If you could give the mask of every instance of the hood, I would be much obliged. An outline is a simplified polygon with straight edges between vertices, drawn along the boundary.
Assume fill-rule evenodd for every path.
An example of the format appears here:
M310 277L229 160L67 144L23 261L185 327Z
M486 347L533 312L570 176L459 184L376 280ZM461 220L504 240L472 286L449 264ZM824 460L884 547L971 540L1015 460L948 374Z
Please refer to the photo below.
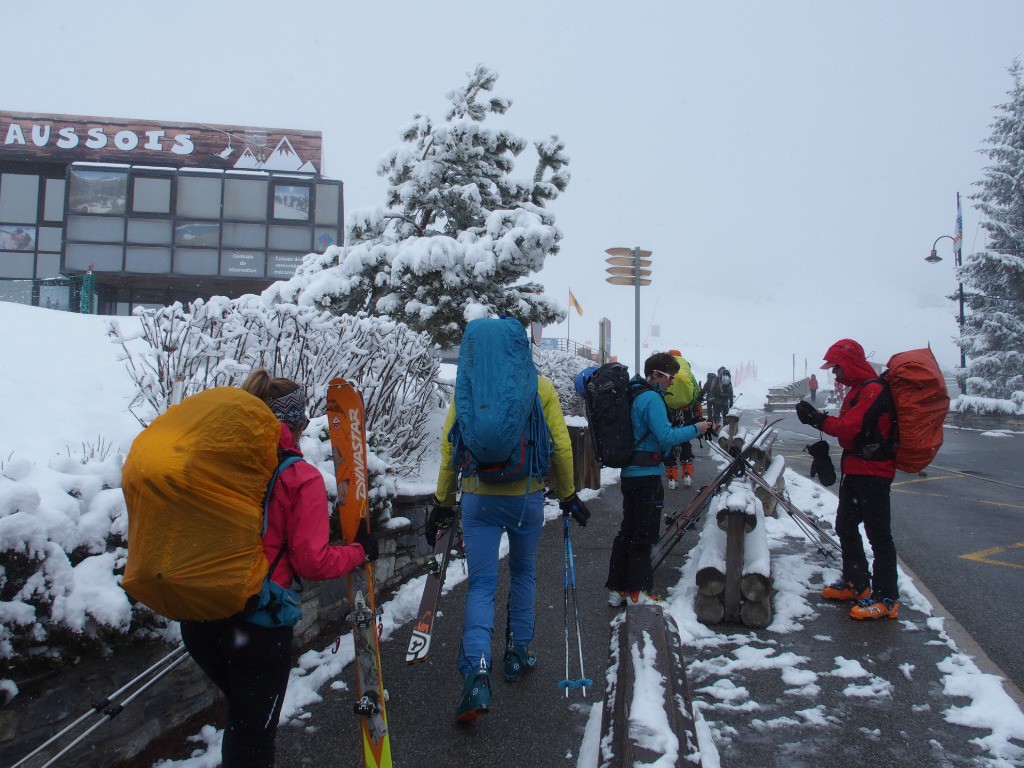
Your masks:
M859 343L851 339L841 339L829 347L824 356L825 364L820 367L827 370L837 364L841 366L843 371L843 377L837 379L840 383L849 386L877 376L873 367L867 362L863 348Z
M280 450L293 451L301 456L302 454L292 435L291 428L286 424L282 422L280 424L281 429L278 447Z

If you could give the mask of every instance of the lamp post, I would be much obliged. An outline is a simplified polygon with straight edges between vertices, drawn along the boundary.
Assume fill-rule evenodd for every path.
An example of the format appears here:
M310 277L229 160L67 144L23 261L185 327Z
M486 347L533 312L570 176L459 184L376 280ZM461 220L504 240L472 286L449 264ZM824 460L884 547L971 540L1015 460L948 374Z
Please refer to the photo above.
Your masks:
M638 247L631 248L615 247L606 250L610 257L606 260L610 265L606 270L611 276L605 279L609 283L619 285L635 285L635 374L641 374L640 363L640 286L651 285L651 251L642 250Z
M938 264L942 259L937 253L936 247L938 242L943 239L949 239L954 242L954 265L958 270L962 263L962 254L956 239L949 235L943 235L935 239L929 255L924 259L927 263ZM958 288L959 313L958 317L960 340L960 367L963 372L966 368L966 354L962 345L963 339L965 319L964 308L964 296L963 283L959 280ZM966 394L966 385L962 382L960 386L962 394Z

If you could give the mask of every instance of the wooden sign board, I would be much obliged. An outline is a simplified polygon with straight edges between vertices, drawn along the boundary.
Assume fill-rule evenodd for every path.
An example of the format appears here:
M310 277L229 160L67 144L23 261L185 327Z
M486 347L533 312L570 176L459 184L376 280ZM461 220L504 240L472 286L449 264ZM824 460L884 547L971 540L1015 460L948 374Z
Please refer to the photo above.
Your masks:
M612 284L619 285L635 285L634 279L632 277L622 276L614 276L606 278L606 281ZM651 279L640 278L640 286L646 286L651 284Z
M630 248L616 247L606 249L606 253L612 256L628 256L632 257L634 254L634 250ZM652 252L647 250L640 250L639 254L641 258L648 258L652 256Z
M631 267L634 266L635 260L631 257L610 257L605 260L608 263L615 266L627 266ZM640 258L640 267L649 267L651 264L651 259Z
M606 267L606 272L613 275L621 275L634 276L636 271L632 266L628 267L620 266ZM648 277L652 274L652 270L648 269L640 269L639 274L643 277Z

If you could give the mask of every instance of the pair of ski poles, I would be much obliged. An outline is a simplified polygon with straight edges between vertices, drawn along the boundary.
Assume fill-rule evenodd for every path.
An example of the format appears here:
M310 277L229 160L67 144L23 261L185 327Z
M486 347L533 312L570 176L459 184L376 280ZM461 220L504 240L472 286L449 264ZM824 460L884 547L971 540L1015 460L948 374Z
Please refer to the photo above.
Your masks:
M580 688L585 697L587 687L593 687L593 681L585 676L583 660L581 626L577 596L573 552L570 531L570 514L563 512L563 547L565 571L564 584L564 617L565 639L565 678L559 682L558 686L565 689L567 699L571 688ZM574 618L579 663L580 677L574 679L570 677L570 639L569 606L571 594L572 610Z
M9 768L18 768L26 763L32 758L55 743L91 718L100 718L38 768L46 768L55 764L61 758L103 724L114 718L128 705L148 688L163 678L189 657L183 644L177 647L142 673L105 698L93 704L88 711L14 764ZM119 702L115 700L140 683L138 688Z

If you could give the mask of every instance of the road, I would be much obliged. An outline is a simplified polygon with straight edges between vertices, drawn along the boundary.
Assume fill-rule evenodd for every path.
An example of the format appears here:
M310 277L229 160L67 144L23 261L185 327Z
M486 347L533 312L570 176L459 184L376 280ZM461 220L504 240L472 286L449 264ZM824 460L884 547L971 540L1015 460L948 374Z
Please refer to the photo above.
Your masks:
M943 447L933 463L921 476L898 472L892 487L893 531L898 555L1017 688L1024 690L1024 658L1020 653L1020 627L1024 625L1024 600L1019 599L1024 586L1024 480L1019 469L1024 463L1024 434L1008 433L1001 437L979 431L946 427ZM772 412L773 417L784 416L775 453L786 455L787 466L805 475L811 460L801 449L819 436L817 431L799 423L794 412ZM839 452L834 438L827 438L833 446L831 454L838 470Z

